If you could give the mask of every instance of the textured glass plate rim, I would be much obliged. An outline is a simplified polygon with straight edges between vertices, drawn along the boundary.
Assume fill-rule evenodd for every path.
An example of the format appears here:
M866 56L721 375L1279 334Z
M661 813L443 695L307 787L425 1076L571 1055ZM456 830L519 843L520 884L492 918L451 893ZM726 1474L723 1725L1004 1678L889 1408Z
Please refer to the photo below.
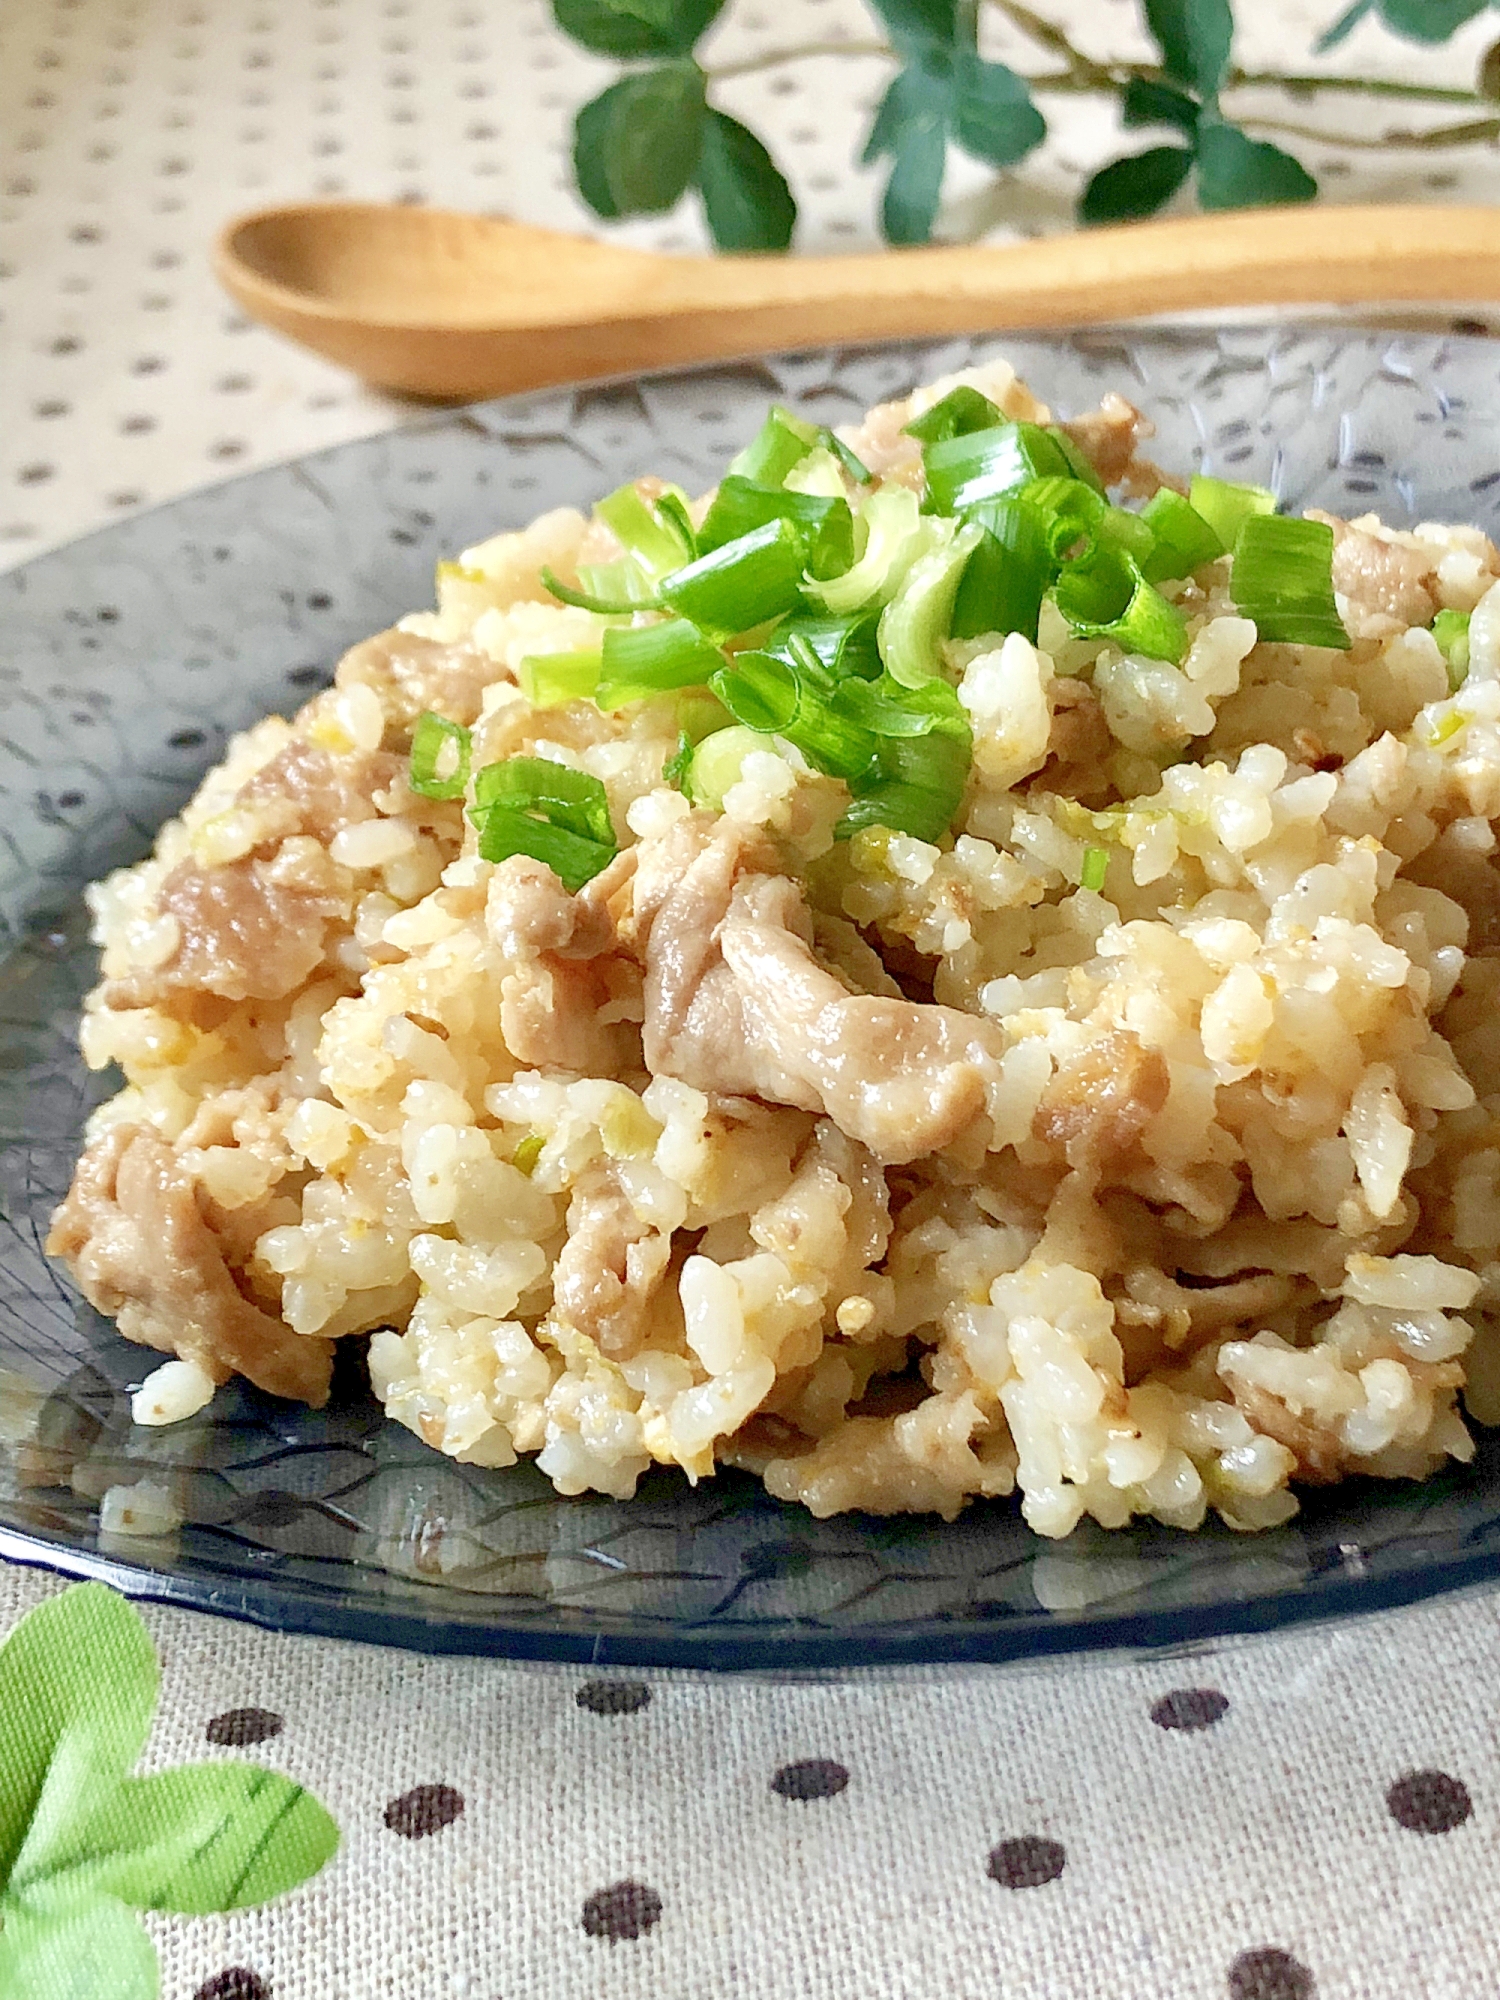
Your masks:
M332 1638L431 1655L460 1655L546 1663L822 1676L861 1670L1017 1663L1074 1655L1202 1653L1216 1642L1365 1616L1492 1587L1500 1577L1500 1546L1380 1576L1325 1572L1251 1598L1132 1611L1044 1608L987 1623L957 1624L939 1641L930 1629L904 1636L896 1621L872 1630L727 1632L715 1653L661 1629L641 1634L505 1623L502 1617L463 1619L414 1606L353 1604L336 1589L283 1575L260 1583L237 1571L219 1578L85 1548L0 1522L0 1560L72 1579L104 1582L130 1598L208 1613L289 1635ZM711 373L715 368L838 352L831 348L775 350L706 364L630 372L466 406L424 407L389 429L189 489L131 517L132 523L165 516L270 475L313 468L343 452L419 434L430 426L465 421L470 409L499 412L572 390L593 392ZM1500 353L1500 337L1400 308L1352 316L1272 309L1106 323L1080 330L1096 340L1150 336L1208 341L1218 332L1268 327L1311 336L1428 335ZM22 563L11 572L107 541L125 524L105 524ZM1046 339L1048 328L985 328L975 340ZM861 352L897 351L937 343L897 338L858 344ZM498 1609L504 1598L475 1598Z

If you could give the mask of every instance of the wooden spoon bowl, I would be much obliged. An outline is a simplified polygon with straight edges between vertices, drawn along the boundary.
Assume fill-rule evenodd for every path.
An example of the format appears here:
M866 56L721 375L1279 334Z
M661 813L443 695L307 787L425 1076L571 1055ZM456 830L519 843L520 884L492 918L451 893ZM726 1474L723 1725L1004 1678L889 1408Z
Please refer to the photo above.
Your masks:
M669 257L476 215L382 204L314 203L263 210L230 223L215 246L218 277L247 313L383 388L443 400L479 398L566 381L791 347L1034 326L1062 327L1186 310L1276 305L1500 300L1500 209L1443 206L1301 207L1198 216L1083 232L1010 246L934 247L838 257Z

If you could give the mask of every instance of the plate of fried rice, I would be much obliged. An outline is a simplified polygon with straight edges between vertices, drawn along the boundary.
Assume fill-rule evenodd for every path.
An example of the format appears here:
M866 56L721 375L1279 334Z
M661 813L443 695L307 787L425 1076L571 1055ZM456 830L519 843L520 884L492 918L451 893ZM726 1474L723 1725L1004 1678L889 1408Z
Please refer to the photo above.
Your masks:
M1170 1640L1401 1600L1489 1575L1500 1509L1500 978L1500 589L1490 343L1288 326L872 349L686 372L484 406L192 497L28 566L6 581L6 1247L0 1269L0 1548L275 1623L431 1647L725 1665L931 1660Z

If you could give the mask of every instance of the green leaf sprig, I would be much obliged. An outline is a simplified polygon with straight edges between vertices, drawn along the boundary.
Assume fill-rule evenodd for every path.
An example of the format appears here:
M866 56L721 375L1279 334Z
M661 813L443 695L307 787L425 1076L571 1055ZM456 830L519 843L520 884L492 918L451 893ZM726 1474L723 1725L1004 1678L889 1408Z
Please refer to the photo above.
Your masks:
M184 1765L141 1778L130 1774L146 1743L160 1684L155 1649L141 1619L121 1596L99 1583L67 1589L26 1614L0 1646L0 1993L8 2000L156 2000L160 1983L154 1948L134 1911L197 1915L253 1907L297 1886L322 1869L339 1845L338 1827L320 1803L290 1779L252 1763L221 1761Z
M1164 128L1163 140L1106 163L1080 194L1079 219L1086 224L1121 222L1154 214L1190 185L1205 210L1306 202L1318 193L1315 179L1291 152L1246 128L1256 126L1326 145L1374 146L1385 141L1367 127L1344 137L1257 109L1230 116L1225 93L1280 88L1297 100L1326 92L1466 110L1462 123L1390 134L1390 142L1429 149L1500 139L1500 41L1482 58L1473 91L1384 77L1250 72L1232 65L1233 0L1138 0L1159 60L1136 64L1092 57L1070 39L1070 10L1056 6L1050 20L1025 0L865 0L886 40L811 42L716 66L701 59L698 44L724 13L727 0L551 0L558 27L593 53L634 65L576 114L573 169L582 198L603 220L665 212L694 189L715 245L726 251L775 251L789 246L798 213L792 190L761 139L711 101L720 80L814 56L878 56L895 65L861 151L865 163L889 162L881 206L883 231L892 243L924 243L934 228L946 168L953 150L1001 170L1018 164L1044 140L1048 125L1037 101L1051 95L1115 96L1128 131ZM1319 53L1337 46L1367 14L1398 36L1440 44L1500 0L1352 0L1316 44ZM987 4L1048 60L1031 75L980 56L980 5Z

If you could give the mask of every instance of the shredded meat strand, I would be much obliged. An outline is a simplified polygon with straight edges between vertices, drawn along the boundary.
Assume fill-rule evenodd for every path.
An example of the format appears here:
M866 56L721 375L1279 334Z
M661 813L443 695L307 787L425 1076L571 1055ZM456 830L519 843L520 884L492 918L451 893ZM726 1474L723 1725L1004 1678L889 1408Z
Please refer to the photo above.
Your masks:
M594 1340L603 1353L617 1360L631 1357L645 1341L649 1311L671 1258L671 1238L640 1218L612 1168L583 1178L575 1187L567 1216L568 1235L554 1268L553 1315Z
M1412 626L1430 626L1438 606L1432 554L1384 538L1315 508L1306 517L1331 526L1335 539L1332 567L1333 582L1351 639L1379 639L1393 636Z
M226 1263L223 1248L201 1213L193 1182L158 1135L145 1127L123 1124L112 1126L84 1152L69 1193L54 1217L46 1247L49 1254L68 1258L89 1303L114 1318L125 1337L197 1363L220 1382L237 1371L268 1392L320 1406L327 1400L334 1343L298 1334L242 1296Z
M1090 1042L1058 1070L1044 1091L1033 1120L1033 1134L1038 1140L1063 1146L1071 1164L1102 1166L1116 1163L1129 1152L1142 1132L1166 1102L1171 1077L1161 1052L1146 1048L1130 1030L1116 1029Z
M388 720L407 730L423 712L432 712L469 727L479 716L484 688L505 677L504 670L487 654L472 645L437 641L393 628L353 647L341 660L334 676L337 687L365 685L375 689Z

